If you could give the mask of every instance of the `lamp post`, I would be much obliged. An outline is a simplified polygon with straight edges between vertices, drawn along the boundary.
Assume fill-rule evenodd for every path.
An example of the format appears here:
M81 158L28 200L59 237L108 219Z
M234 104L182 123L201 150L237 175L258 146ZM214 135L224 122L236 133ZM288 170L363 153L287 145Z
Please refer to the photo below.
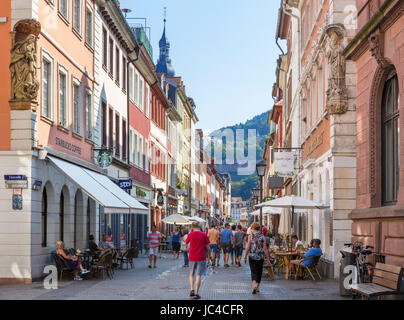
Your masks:
M260 190L259 188L253 188L252 191L253 196L254 200L254 204L257 205L259 200ZM255 223L257 219L254 215L254 221Z
M256 164L256 167L257 175L260 179L260 189L259 187L260 195L259 202L262 203L263 199L263 177L264 177L267 165L265 160L262 160ZM260 208L260 223L262 229L262 218L263 220L262 205Z

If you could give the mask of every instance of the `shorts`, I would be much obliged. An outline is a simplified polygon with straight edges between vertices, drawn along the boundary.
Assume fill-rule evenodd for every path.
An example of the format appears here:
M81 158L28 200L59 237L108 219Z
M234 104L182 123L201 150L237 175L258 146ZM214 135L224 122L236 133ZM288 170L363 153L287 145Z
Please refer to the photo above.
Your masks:
M221 247L222 247L223 252L224 254L228 253L227 254L231 252L232 247L232 243L230 242L226 242L228 243L222 243Z
M243 253L243 246L241 243L240 245L236 245L236 248L234 249L235 251L235 256L237 257L241 257Z
M149 255L152 256L152 255L157 256L158 252L158 247L154 248L149 248Z
M212 253L218 253L219 249L218 251L218 247L217 244L209 244L209 246L211 250Z
M174 252L179 252L180 250L180 243L178 242L172 242L172 247Z
M191 261L190 264L190 275L197 276L202 276L206 275L206 261L196 261L198 262Z

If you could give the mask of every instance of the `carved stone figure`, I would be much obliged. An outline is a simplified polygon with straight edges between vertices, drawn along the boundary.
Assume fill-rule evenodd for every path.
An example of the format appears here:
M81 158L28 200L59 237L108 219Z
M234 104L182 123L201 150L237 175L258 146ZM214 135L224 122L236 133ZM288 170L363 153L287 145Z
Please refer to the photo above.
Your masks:
M330 73L329 71L327 98L327 108L330 114L344 114L347 110L347 95L345 83L345 62L344 58L342 54L342 47L340 44L340 37L337 32L333 31L327 38L328 46L327 45L326 55L329 66Z
M11 81L11 100L14 101L18 100L25 101L36 101L39 89L39 82L37 78L37 64L36 43L40 28L39 22L35 20L22 20L15 25L14 42L11 51L11 61L10 65Z
M381 44L380 35L376 33L373 33L369 38L369 45L372 56L376 59L377 62L384 70L392 64L384 57L383 49L383 45Z

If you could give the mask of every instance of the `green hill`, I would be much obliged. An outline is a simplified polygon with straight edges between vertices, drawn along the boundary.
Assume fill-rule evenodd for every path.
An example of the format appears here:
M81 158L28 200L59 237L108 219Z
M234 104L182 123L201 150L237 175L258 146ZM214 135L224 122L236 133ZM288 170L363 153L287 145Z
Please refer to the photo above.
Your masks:
M238 174L238 169L243 166L237 163L228 163L226 156L226 151L233 154L234 159L236 159L236 151L241 152L247 157L248 151L248 130L252 129L256 131L256 160L261 161L266 139L269 133L269 128L266 122L268 112L265 112L244 123L239 124L222 128L211 133L210 138L216 138L214 144L214 148L221 148L222 154L223 164L217 164L218 171L222 173L226 172L230 174L232 179L232 196L237 197L241 197L245 200L249 199L251 195L251 189L255 187L257 183L257 178L256 173L247 176ZM237 129L244 130L244 143L237 146L236 142L229 146L226 138L222 138L224 129L232 130L234 139L235 140ZM213 147L210 151L212 157L215 155ZM220 153L220 149L215 149L218 150L216 154Z

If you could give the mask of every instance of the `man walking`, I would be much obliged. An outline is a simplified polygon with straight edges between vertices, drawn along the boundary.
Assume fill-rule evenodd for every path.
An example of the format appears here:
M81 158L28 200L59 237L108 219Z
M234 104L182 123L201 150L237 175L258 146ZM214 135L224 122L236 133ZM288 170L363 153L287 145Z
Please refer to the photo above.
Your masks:
M160 232L158 232L156 227L154 224L152 227L152 231L147 233L147 247L149 251L149 268L152 268L152 264L153 258L154 256L154 268L156 268L156 263L158 250L161 242L161 236Z
M210 258L212 265L212 267L215 267L216 255L218 253L218 249L219 233L215 226L213 225L212 225L208 232L208 238L210 243L209 245L211 250L211 254Z
M238 225L238 229L235 234L234 236L235 242L235 251L236 263L238 267L241 267L241 262L243 250L243 241L245 237L245 233L241 231L243 230L242 229L241 225Z
M207 256L210 257L210 253L209 240L206 234L201 231L201 226L199 222L192 222L192 229L186 240L186 243L189 244L189 250L190 272L189 276L190 286L191 291L190 296L191 299L201 299L201 296L199 295L199 291L201 283L201 277L206 275L206 256Z
M224 267L227 268L229 267L228 263L229 255L231 251L231 249L236 247L235 246L234 239L232 231L230 229L230 224L226 222L225 227L220 234L220 241L224 256Z

